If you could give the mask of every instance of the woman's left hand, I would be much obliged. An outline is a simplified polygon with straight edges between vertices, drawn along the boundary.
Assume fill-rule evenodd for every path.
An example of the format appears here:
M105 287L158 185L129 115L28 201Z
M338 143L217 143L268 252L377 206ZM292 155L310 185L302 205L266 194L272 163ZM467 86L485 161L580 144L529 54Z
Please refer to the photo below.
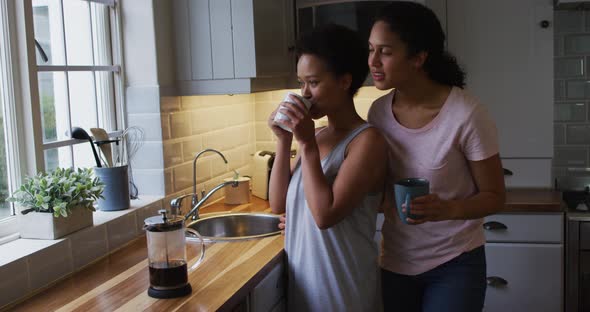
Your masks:
M416 219L408 218L406 219L407 223L415 225L433 221L451 220L455 219L455 208L451 201L440 199L436 193L423 196L417 197L410 202L410 214L415 215ZM402 212L406 213L408 207L404 207Z

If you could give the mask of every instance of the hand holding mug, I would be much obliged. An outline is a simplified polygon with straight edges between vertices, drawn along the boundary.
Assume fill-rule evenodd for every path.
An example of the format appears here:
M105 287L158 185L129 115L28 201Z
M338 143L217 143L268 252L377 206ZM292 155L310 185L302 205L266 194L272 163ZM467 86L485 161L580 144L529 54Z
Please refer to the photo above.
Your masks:
M422 217L422 215L415 214L412 202L415 198L421 197L429 194L429 182L427 179L419 178L407 178L396 182L394 186L395 196L395 201L399 217L402 222L406 224L418 224L410 222L410 220L416 220Z
M267 123L269 127L273 132L279 141L288 140L288 142L291 142L293 136L292 132L285 130L281 127L279 126L275 120L276 116L279 112L280 106L278 108L273 111L270 115Z
M284 129L293 133L299 144L305 144L311 141L315 140L315 128L314 123L309 114L309 107L311 107L311 103L306 99L293 93L286 94L287 95L279 108L274 120L275 124Z
M455 219L455 207L452 203L452 201L444 200L440 199L437 194L428 194L428 195L417 197L412 200L410 205L410 209L412 217L407 218L405 223L416 225L431 221L436 221L451 220ZM407 210L407 205L404 203L402 210L405 214Z

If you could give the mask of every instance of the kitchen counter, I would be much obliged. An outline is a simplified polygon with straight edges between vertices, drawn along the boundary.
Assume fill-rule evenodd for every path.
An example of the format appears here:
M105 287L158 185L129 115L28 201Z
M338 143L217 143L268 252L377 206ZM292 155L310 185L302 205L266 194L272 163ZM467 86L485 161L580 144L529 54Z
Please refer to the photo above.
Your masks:
M193 289L192 294L188 296L174 299L155 299L148 296L149 278L145 234L121 249L35 295L11 309L11 311L130 311L144 310L155 311L205 311L228 310L242 301L245 297L270 271L274 265L282 261L284 244L282 235L253 240L227 243L215 243L207 244L205 256L202 263L193 271L189 273L189 281ZM268 202L252 196L252 202L244 205L225 205L221 201L201 209L202 213L225 211L240 212L270 212ZM198 249L194 243L187 243L187 254L190 267L196 260Z
M536 213L541 212L564 212L566 209L565 203L562 201L561 192L547 189L506 189L506 199L505 208L501 213L513 213L532 212Z

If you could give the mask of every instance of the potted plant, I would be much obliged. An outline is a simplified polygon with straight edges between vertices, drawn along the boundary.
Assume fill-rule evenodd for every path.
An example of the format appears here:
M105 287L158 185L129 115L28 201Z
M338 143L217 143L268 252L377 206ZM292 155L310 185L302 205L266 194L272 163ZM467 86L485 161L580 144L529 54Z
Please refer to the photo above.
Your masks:
M56 239L85 227L91 226L93 222L92 213L96 209L92 205L98 198L102 198L104 186L98 178L94 177L91 169L66 169L59 168L49 173L40 173L34 177L27 178L17 191L8 200L17 203L22 209L18 215L20 235L23 238Z

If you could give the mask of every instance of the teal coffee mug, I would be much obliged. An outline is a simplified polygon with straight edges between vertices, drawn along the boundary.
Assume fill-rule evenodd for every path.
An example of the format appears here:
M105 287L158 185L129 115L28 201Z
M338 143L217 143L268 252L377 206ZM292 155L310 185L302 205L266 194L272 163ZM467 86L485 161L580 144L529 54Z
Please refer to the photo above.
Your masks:
M395 198L396 205L399 217L403 223L407 224L406 218L419 219L420 217L416 215L411 214L410 207L410 203L412 199L429 194L429 180L422 178L408 178L397 181L394 186ZM409 213L403 213L402 208L403 203L407 208Z

